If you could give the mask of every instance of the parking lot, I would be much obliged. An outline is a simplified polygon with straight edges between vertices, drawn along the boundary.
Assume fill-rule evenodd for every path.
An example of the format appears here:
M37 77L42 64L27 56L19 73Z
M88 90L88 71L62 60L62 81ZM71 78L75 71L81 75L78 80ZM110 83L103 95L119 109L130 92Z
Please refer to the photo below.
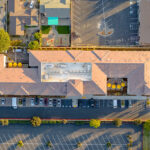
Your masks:
M124 125L120 128L116 128L114 125L110 124L105 124L103 123L100 128L97 129L91 128L87 125L78 126L76 125L43 125L37 128L33 128L32 126L28 125L10 125L7 127L1 127L0 130L0 148L4 150L15 150L18 141L21 140L24 142L24 147L19 149L28 150L30 149L35 150L45 150L47 149L46 145L48 141L51 141L54 150L72 150L77 149L77 142L81 142L82 143L82 147L78 149L87 150L105 150L107 149L106 144L107 142L111 142L112 146L112 150L126 150L127 148L127 142L128 144L127 136L130 135L132 136L133 142L132 150L141 150L142 142L141 128L131 124L126 124Z
M139 28L138 11L139 7L137 1L135 0L120 0L118 1L114 0L108 1L110 0L93 0L95 1L87 0L75 0L77 1L72 1L72 8L71 12L72 16L72 23L71 21L72 27L72 44L73 46L82 45L93 45L97 46L102 45L138 45L139 38L138 31L139 33Z
M112 108L114 109L119 108L123 109L127 108L131 108L133 107L142 105L144 109L145 107L146 109L146 101L138 100L123 100L99 99L92 99L94 98L88 99L76 99L72 100L72 99L51 98L45 97L46 98L41 97L41 98L35 97L31 97L27 98L23 97L18 98L20 97L16 98L15 99L16 99L15 104L16 102L16 106L21 107L50 107L67 108L104 108ZM8 97L1 97L0 100L0 106L12 106L13 100L14 98ZM75 104L74 102L75 100Z

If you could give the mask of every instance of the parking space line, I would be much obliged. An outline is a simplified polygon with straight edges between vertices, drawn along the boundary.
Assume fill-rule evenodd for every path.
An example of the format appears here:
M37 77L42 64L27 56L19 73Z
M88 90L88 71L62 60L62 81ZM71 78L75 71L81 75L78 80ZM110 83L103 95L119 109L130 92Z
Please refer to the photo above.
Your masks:
M123 136L121 135L120 135L123 141L123 144L127 144L126 143Z

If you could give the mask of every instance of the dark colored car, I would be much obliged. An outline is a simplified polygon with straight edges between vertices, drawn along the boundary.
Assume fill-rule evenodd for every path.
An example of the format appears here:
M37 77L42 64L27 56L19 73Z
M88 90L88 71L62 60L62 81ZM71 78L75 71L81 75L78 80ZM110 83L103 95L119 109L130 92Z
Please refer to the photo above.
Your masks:
M39 103L39 98L37 96L35 99L35 105L38 105Z
M44 103L47 107L48 103L48 98L44 98Z
M57 100L55 99L53 99L53 105L55 108L57 104Z
M94 99L90 99L89 102L90 107L95 107L96 101Z
M24 107L26 104L26 98L24 98L22 99L23 105Z

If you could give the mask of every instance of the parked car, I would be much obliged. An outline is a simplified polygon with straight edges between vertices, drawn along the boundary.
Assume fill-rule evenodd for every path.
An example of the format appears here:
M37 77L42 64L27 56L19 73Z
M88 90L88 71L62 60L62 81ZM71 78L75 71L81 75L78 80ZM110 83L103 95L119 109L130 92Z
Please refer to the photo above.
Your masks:
M128 105L129 103L128 107L131 108L132 106L132 100L128 100Z
M31 106L34 106L34 98L29 99L31 100Z
M49 106L52 107L53 107L53 99L49 99Z
M95 100L93 98L89 100L90 107L95 107Z
M117 100L113 100L113 108L117 108Z
M61 99L57 99L57 102L56 107L61 107Z
M57 100L55 99L53 99L53 105L55 108L57 104Z
M78 100L77 99L73 99L72 102L72 107L76 108L77 106L78 108Z
M38 105L39 103L39 98L37 96L35 99L35 105Z
M48 103L48 98L44 98L44 103L47 107Z
M26 103L26 98L21 99L23 100L23 104L25 107Z
M5 103L5 98L1 98L1 104L4 105Z
M17 109L17 99L18 98L14 97L12 99L12 105L13 109Z
M39 101L40 105L44 105L43 104L44 99L42 98L40 98L40 103Z
M124 108L125 106L125 101L123 100L121 100L121 108Z
M31 1L30 6L31 9L34 8L34 1Z

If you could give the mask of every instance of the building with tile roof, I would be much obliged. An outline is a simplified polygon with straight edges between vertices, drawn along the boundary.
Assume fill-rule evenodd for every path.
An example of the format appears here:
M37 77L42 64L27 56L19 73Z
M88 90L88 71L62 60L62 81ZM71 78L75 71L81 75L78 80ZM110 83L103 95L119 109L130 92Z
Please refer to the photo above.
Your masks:
M150 52L146 51L103 51L99 50L93 51L77 51L73 50L65 51L43 51L33 50L29 52L29 64L30 68L4 68L4 55L1 54L0 72L1 76L0 81L0 95L23 95L27 96L30 95L53 96L65 96L63 97L80 96L78 97L93 95L102 95L106 96L108 91L107 86L107 82L108 78L112 78L116 79L125 78L127 79L127 95L138 95L136 96L145 95L150 95L150 70L149 72L150 64ZM52 81L54 79L42 81L42 74L41 70L42 63L46 63L48 67L47 70L49 71L45 74L49 76L47 78L55 77L55 75L65 80ZM75 65L72 69L67 71L67 66L71 64ZM76 67L81 69L76 71ZM52 72L53 68L54 68L56 72ZM71 78L73 75L74 79ZM90 68L88 71L88 66ZM87 79L87 74L89 74ZM60 71L59 73L56 71ZM91 66L88 65L91 64Z
M35 8L32 9L28 7L29 4L23 1L19 0L8 0L8 4L9 20L10 21L9 28L9 34L12 35L24 35L25 25L30 26L38 26L38 10Z

